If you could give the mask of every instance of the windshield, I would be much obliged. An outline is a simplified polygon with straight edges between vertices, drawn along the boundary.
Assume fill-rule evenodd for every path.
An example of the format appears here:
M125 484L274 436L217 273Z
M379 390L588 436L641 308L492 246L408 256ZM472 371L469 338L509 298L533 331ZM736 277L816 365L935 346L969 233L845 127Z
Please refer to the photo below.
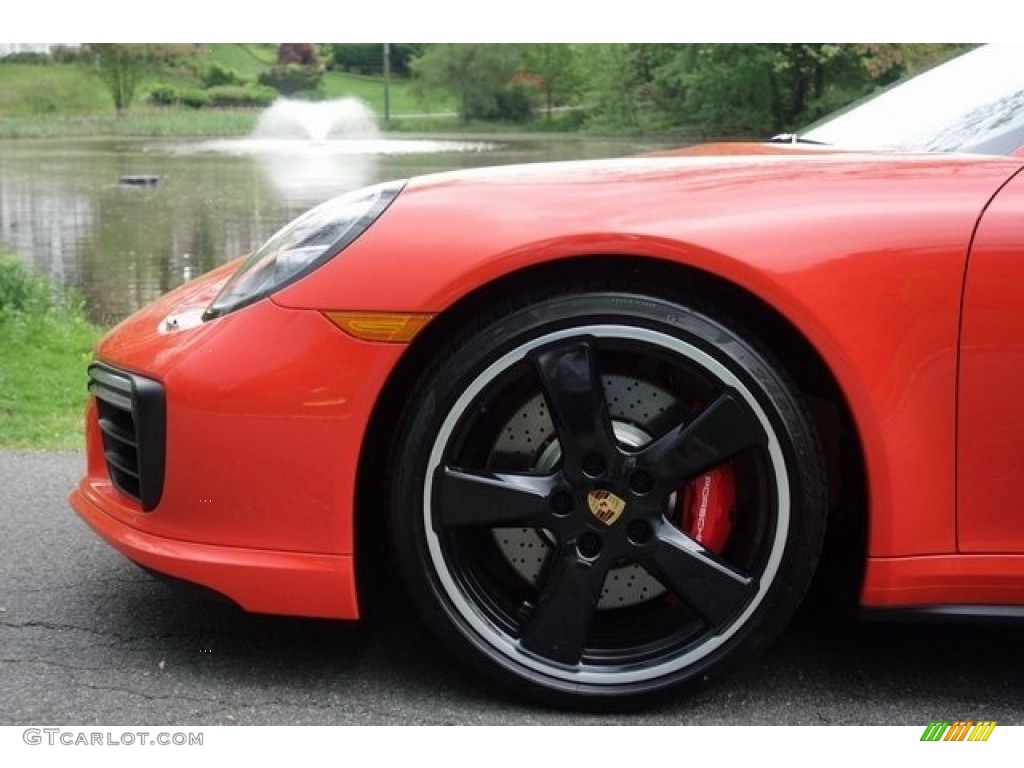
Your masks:
M953 151L1008 155L1024 144L1024 45L1000 44L980 47L899 84L848 110L826 118L798 133L799 140L859 149L892 149L916 151Z

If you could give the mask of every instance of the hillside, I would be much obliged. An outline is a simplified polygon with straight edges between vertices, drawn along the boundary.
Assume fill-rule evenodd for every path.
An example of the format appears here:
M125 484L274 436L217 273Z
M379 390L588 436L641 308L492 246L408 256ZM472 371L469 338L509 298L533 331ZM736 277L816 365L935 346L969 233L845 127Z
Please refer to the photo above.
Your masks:
M111 97L96 71L85 61L62 63L0 60L0 120L45 116L64 117L108 114L114 112ZM215 64L254 84L260 74L275 64L275 46L271 44L199 44L184 64L154 72L144 77L131 111L145 112L148 106L147 95L162 86L183 90L202 88L198 73ZM350 95L363 99L379 114L384 111L384 84L382 78L329 71L325 73L321 91L324 98L339 98ZM392 78L390 85L390 101L392 113L446 111L451 106L444 99L425 104L414 97L408 79Z

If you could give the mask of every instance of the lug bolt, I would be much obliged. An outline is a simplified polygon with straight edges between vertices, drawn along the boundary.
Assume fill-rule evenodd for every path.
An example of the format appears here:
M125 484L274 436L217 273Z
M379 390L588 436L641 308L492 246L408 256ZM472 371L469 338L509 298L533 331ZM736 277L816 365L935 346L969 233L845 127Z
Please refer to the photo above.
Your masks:
M600 538L597 534L591 532L587 532L581 535L577 543L577 548L581 556L589 559L597 556L600 552L602 548L602 542Z
M560 490L552 494L549 500L550 505L554 514L561 516L568 515L574 508L574 501L572 495L566 491Z
M644 544L650 540L652 536L652 529L649 523L645 520L636 519L630 522L627 528L627 535L630 541L635 544L640 545Z
M631 491L639 496L650 492L654 488L655 482L653 476L645 470L638 470L632 474L629 480L629 486Z
M599 454L593 453L585 456L582 463L583 469L586 474L592 477L597 477L604 473L606 467L606 463L603 457Z

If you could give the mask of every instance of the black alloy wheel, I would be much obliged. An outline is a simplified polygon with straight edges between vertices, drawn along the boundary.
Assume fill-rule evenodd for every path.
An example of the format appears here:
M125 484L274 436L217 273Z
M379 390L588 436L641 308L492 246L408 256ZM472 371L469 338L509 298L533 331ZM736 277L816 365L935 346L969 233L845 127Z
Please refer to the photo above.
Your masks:
M813 428L786 375L728 322L675 303L627 293L594 292L563 295L495 314L453 340L424 378L407 408L391 462L393 541L410 593L431 627L457 654L506 685L550 703L585 708L632 708L688 681L704 678L763 648L780 632L799 604L816 566L825 524L825 482L820 449ZM707 508L711 476L727 479L729 509L717 521L727 535L715 544L701 538L703 524L687 523L686 510Z

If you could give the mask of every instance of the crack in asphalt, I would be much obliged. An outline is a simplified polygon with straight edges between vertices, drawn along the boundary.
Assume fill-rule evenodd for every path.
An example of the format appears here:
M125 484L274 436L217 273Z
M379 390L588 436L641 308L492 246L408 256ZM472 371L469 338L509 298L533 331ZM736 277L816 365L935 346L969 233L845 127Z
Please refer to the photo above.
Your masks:
M151 701L170 701L209 704L217 700L207 697L195 697L182 695L178 692L156 693L148 693L140 690L114 685L84 682L76 679L74 684L90 690L136 696Z
M84 666L80 663L60 662L49 659L39 658L30 659L8 658L0 658L0 664L15 664L19 665L30 664L37 664L65 669L75 672L82 671L100 672L105 671L108 667L90 667Z
M0 628L19 629L41 629L60 632L81 632L115 640L117 644L133 644L149 640L171 640L176 638L185 639L191 637L186 634L162 633L147 635L125 635L113 630L40 620L31 620L23 622L12 622L5 620L0 620Z
M184 653L188 653L195 644L192 635L180 633L160 633L144 635L127 635L115 631L63 623L38 620L31 620L23 622L0 621L0 630L4 629L17 631L39 629L47 633L78 635L84 634L96 638L79 653L83 655L90 650L121 651L134 654L160 652L155 654L170 657L179 657ZM47 644L36 639L30 644L35 648L47 648ZM159 644L164 641L171 641L177 644L167 648L161 648ZM195 664L179 663L175 667L195 667ZM189 651L183 650L182 644L188 647ZM27 647L27 643L23 641L22 646Z
M27 665L42 665L62 669L72 673L70 683L74 686L90 690L136 696L151 701L162 701L189 702L195 704L216 705L214 710L228 708L238 711L282 706L299 707L308 707L316 709L336 709L338 704L305 701L301 699L277 698L252 701L235 701L214 696L199 697L183 695L178 687L171 691L162 692L156 691L152 692L133 687L119 685L95 683L79 679L78 674L84 672L108 672L110 667L87 667L77 663L63 662L43 658L27 659L1 657L0 664ZM174 682L176 686L181 681L173 679L173 672L162 672L156 677L152 678L153 683Z
M147 583L145 579L118 577L109 577L105 578L93 578L86 582L81 582L33 587L16 587L8 591L9 597L14 597L59 591L87 591L90 586L94 585L103 586L111 584L122 584L143 585Z
M67 631L74 632L83 632L104 637L115 637L121 639L115 632L109 630L97 629L93 627L83 626L40 620L32 620L21 622L14 622L3 620L0 623L0 627L12 629L42 629L61 632Z

